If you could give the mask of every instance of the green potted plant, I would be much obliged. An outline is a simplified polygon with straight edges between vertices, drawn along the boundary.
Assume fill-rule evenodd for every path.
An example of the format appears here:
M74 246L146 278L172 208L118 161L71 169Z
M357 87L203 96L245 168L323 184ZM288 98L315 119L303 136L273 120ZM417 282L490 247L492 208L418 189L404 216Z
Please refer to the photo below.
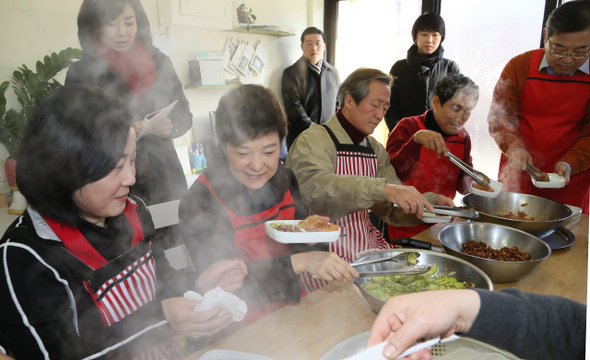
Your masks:
M251 29L251 25L255 23L256 19L256 17L252 12L252 8L247 7L245 4L242 4L237 8L238 22L240 25L240 27L243 23L248 31Z
M24 64L15 71L10 80L0 84L0 141L7 149L9 156L5 163L7 179L11 187L15 186L14 170L16 166L15 162L19 147L27 124L36 109L49 93L62 86L57 80L53 79L60 71L68 67L74 59L82 59L82 50L69 47L57 53L53 53L44 57L43 61L37 61L35 71L31 70ZM21 109L6 109L6 98L5 93L11 83Z

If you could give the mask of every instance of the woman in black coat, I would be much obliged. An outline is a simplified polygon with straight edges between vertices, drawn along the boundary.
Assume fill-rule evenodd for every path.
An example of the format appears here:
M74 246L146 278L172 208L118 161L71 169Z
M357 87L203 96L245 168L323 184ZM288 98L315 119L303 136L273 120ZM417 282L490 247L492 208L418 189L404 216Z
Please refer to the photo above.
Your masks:
M456 62L443 58L444 49L441 45L445 37L445 22L437 13L427 13L420 16L415 22L412 29L414 43L408 51L406 59L397 61L390 70L390 74L395 78L391 90L390 106L385 117L390 133L401 118L420 115L430 108L436 84L449 74L456 74L460 72L459 67Z
M129 106L135 117L134 127L138 135L142 130L144 117L153 112L164 108L173 102L178 101L164 122L152 127L137 143L137 181L131 190L132 194L139 196L149 205L180 199L187 188L186 180L172 140L185 134L192 127L192 115L180 81L169 58L152 45L148 19L139 0L85 0L80 9L78 17L78 36L84 52L83 59L71 65L67 73L66 84L82 83L96 85L124 100ZM163 239L165 248L176 245L177 233L175 227L158 230L159 237Z

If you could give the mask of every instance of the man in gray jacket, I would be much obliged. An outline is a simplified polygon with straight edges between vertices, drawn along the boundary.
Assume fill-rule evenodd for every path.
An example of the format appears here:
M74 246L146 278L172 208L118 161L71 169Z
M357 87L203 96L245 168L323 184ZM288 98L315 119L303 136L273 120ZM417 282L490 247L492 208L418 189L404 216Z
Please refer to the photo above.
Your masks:
M322 58L326 47L324 32L314 27L309 27L301 34L301 47L304 55L294 64L284 70L282 81L282 96L285 109L288 120L289 130L287 137L287 144L289 148L296 137L314 123L319 124L327 122L333 115L337 108L337 93L340 83L339 74L335 68Z

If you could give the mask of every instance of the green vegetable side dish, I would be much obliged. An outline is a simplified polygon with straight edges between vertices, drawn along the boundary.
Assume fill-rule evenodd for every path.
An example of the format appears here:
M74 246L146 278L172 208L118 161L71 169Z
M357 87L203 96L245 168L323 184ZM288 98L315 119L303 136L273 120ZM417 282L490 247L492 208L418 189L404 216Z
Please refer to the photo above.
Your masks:
M285 225L285 223L277 222L273 223L269 224L269 225L271 228L276 230L279 226L284 225Z
M438 269L435 263L427 273L415 275L400 275L378 276L372 276L370 280L360 286L372 295L377 297L382 300L386 301L391 297L409 293L433 290L454 289L465 289L473 287L470 283L464 282L459 282L456 278L449 276L438 277L434 275Z
M283 226L287 227L291 227L295 229L302 229L302 226L298 225L292 225L281 222L275 222L268 225L273 229L278 230L279 227Z

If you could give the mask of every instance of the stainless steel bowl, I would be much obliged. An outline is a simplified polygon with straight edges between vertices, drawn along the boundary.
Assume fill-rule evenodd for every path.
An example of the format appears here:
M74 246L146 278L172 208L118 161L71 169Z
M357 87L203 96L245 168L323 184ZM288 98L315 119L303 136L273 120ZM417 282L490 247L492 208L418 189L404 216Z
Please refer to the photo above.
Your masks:
M479 217L474 221L493 223L508 226L531 233L532 234L541 237L548 235L556 228L562 225L572 214L572 210L565 205L558 202L537 196L519 193L502 191L498 197L494 198L484 197L472 194L468 194L462 198L462 203L466 206L474 209L479 212ZM537 219L533 221L509 219L501 216L506 215L510 212L516 214L520 211L525 212L528 216Z
M477 288L493 290L493 284L489 277L480 269L466 261L450 255L432 251L411 249L389 249L378 251L359 257L358 261L363 260L376 259L391 256L401 252L413 251L419 253L418 264L423 265L437 265L437 271L435 275L440 277L448 274L454 272L453 276L459 281L465 281L473 284ZM358 287L368 306L373 312L377 314L386 302L372 295L360 286L371 279L367 276L355 278L354 283ZM381 270L385 270L398 267L391 262L382 262L374 264L356 267L358 271Z
M450 224L439 233L439 239L448 254L466 260L485 272L494 283L507 283L517 281L529 275L546 259L551 255L552 251L548 244L542 240L526 232L509 227L490 223L468 222ZM505 261L486 259L462 253L462 243L466 243L470 240L485 242L494 249L517 246L520 251L527 252L531 255L533 261Z

